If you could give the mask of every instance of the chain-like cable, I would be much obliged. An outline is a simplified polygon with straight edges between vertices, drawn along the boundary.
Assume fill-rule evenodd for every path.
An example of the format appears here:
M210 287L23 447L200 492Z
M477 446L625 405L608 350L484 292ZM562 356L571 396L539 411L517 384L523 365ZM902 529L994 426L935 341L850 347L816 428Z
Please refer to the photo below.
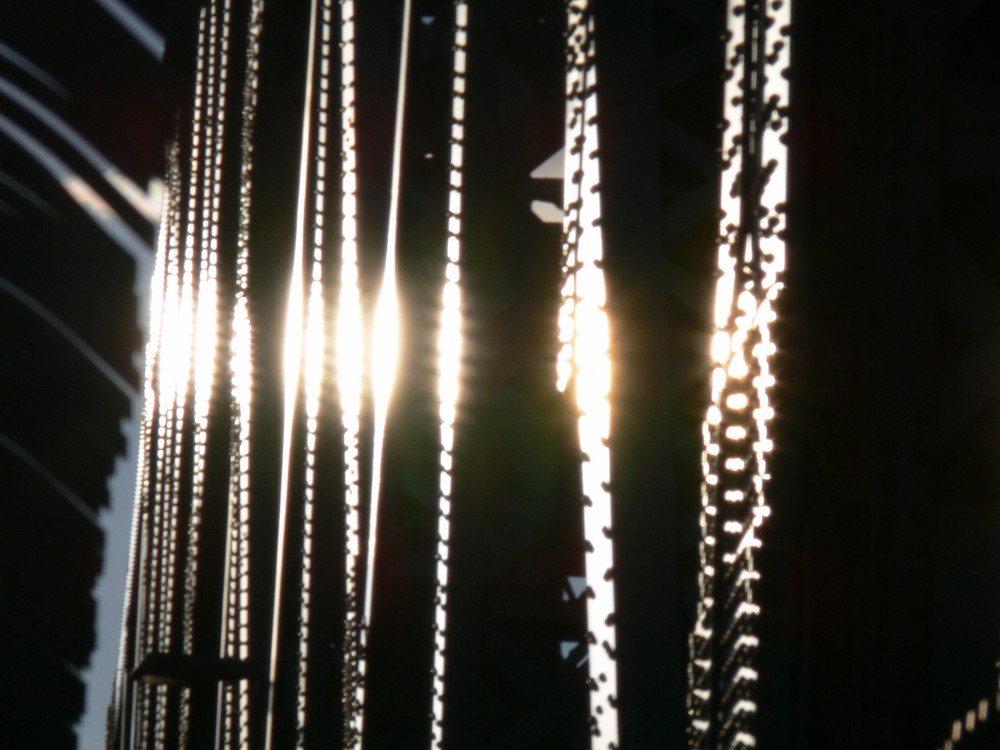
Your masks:
M282 629L286 559L288 542L289 512L297 479L298 447L296 443L297 421L301 414L301 398L307 351L307 306L311 305L313 283L306 284L307 255L312 256L314 226L312 169L315 122L313 116L316 93L319 88L316 74L320 0L311 0L308 28L304 99L303 103L295 230L291 275L284 330L283 360L283 416L279 502L275 563L267 714L265 747L273 747L277 731L280 663L282 656ZM300 607L297 645L300 656L305 653L305 639ZM299 570L307 576L311 561L298 549ZM304 700L305 688L300 677L296 701ZM303 666L301 657L298 666L301 674Z
M345 453L344 470L345 565L342 687L343 747L353 749L360 741L359 720L361 595L363 584L359 577L361 488L360 481L360 430L363 372L363 319L359 281L357 233L357 174L355 88L354 0L340 0L340 139L341 161L341 249L340 284L336 325L336 367Z
M566 141L565 145L563 251L564 287L559 329L562 348L558 362L557 385L570 388L576 397L578 438L580 450L585 557L590 714L589 724L592 750L613 750L618 747L617 679L610 443L610 337L606 303L601 216L596 55L594 19L586 0L567 0Z
M163 193L153 270L150 281L148 335L144 353L144 371L135 486L126 574L125 591L119 639L119 648L108 721L107 750L112 750L116 737L120 746L127 742L128 726L128 673L130 661L135 659L137 620L133 623L132 618L136 615L138 595L136 590L142 534L142 509L149 505L151 489L150 473L155 465L148 453L152 450L157 396L155 386L155 370L162 333L161 329L166 280L166 258L168 250L168 237L175 229L179 218L174 205L180 190L180 180L177 143L175 139L168 149L166 180Z
M312 71L315 76L315 95L305 116L313 118L314 139L302 146L311 152L311 235L309 241L311 248L311 272L308 280L303 347L303 388L306 444L304 458L303 504L298 627L298 677L296 685L296 705L297 749L305 748L308 714L309 651L310 647L315 503L315 476L319 420L326 348L323 262L325 235L329 127L333 0L322 0L315 32L319 38L314 41L318 63Z
M133 665L139 664L145 656L156 650L157 623L159 617L160 583L159 568L162 553L160 515L166 496L164 490L169 471L167 442L169 419L173 401L173 389L166 386L170 371L169 356L172 352L171 343L176 332L176 309L179 292L180 251L184 206L181 185L179 152L175 152L172 160L175 189L170 191L170 208L165 226L164 277L158 328L150 333L159 337L158 354L152 365L153 389L156 395L155 412L151 415L149 453L156 456L149 470L148 487L141 509L138 570L140 575L135 626L135 642ZM154 686L140 684L134 700L130 742L133 747L147 747L153 722Z
M439 457L438 528L433 633L431 732L430 747L435 750L442 748L443 735L447 631L450 531L452 501L455 436L463 345L462 316L462 291L460 281L462 196L468 27L468 2L456 0L455 7L448 201L445 281L442 292L442 312L437 348L439 368L438 383L440 452Z
M162 459L158 464L157 490L154 496L153 556L155 587L151 611L154 633L147 653L169 653L173 646L175 616L174 609L179 553L179 523L187 398L191 383L192 347L194 328L194 274L200 218L206 111L208 100L206 92L209 57L209 22L207 8L202 8L199 13L198 42L195 77L195 99L192 110L192 129L183 236L183 252L179 246L168 260L168 284L162 359L159 374L160 414L158 438ZM166 746L170 692L166 685L153 686L152 746L158 749Z
M767 423L773 415L768 392L773 383L769 360L775 349L769 329L784 267L784 204L786 192L786 148L782 140L787 128L789 0L750 2L730 0L727 19L726 74L723 111L723 159L720 231L710 403L703 427L703 465L699 590L695 627L691 633L688 675L689 744L693 748L743 748L755 746L757 621L761 609L756 592L761 577L754 558L761 543L756 531L770 513L764 491L769 476L765 459L771 448Z
M198 266L198 285L193 291L194 300L193 333L193 361L192 374L194 383L192 452L191 503L188 519L188 548L185 557L182 633L184 653L191 653L194 635L194 615L197 563L197 538L200 530L206 430L201 419L206 419L209 402L202 379L206 363L203 356L204 338L211 336L213 345L216 331L202 330L200 325L205 318L209 289L203 287L208 281L209 246L212 230L211 201L214 190L212 169L217 143L215 135L217 118L217 77L218 13L217 2L208 2L208 48L206 53L204 121L200 135L201 160L199 178L203 194L198 209L198 224L186 239ZM210 348L207 353L211 357L214 353Z
M247 662L250 657L250 530L251 510L250 463L253 360L253 332L249 309L249 282L251 203L253 168L253 149L259 81L260 45L264 0L253 0L249 7L242 102L240 182L238 215L236 272L230 354L232 420L230 435L230 458L222 626L220 653L222 657ZM234 683L221 683L217 732L223 750L249 747L250 740L250 683L247 678Z
M939 750L957 750L970 745L974 747L981 746L976 740L981 737L983 725L990 721L994 722L998 721L997 715L1000 711L1000 691L978 701L976 708L970 709L961 717L953 721L947 738L943 743Z
M406 107L410 41L413 11L413 0L403 0L396 103L394 122L386 244L381 284L375 308L371 350L371 373L373 412L373 432L372 465L368 503L367 533L364 596L361 608L362 617L359 629L358 663L355 722L355 746L360 747L363 741L365 706L364 698L367 658L367 644L370 633L374 601L379 515L385 439L390 401L397 374L399 355L399 315L397 281L397 251L402 184L404 127Z
M183 614L183 653L194 653L195 621L201 525L205 498L205 469L209 420L218 369L217 344L219 336L218 260L221 192L229 54L230 0L212 0L209 13L209 43L207 72L207 99L202 184L201 216L196 248L199 268L193 325L193 380L192 463L184 577ZM179 744L186 747L190 730L191 688L183 685L180 691Z

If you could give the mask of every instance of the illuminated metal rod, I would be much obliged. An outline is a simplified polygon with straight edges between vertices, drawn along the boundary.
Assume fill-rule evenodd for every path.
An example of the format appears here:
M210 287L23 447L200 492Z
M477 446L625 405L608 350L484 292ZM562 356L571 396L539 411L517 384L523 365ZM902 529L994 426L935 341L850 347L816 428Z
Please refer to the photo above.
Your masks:
M456 4L453 70L451 140L449 178L449 193L445 280L442 292L442 314L438 342L439 371L438 388L440 431L437 562L435 611L433 627L434 647L432 671L431 749L438 750L442 747L445 704L445 688L450 532L455 436L463 343L462 334L462 291L460 281L462 190L463 174L468 18L468 3L460 0Z
M265 749L273 749L277 706L277 688L280 654L280 636L287 529L293 465L293 431L299 400L303 361L303 345L305 321L304 310L304 275L310 188L308 179L312 137L312 113L316 57L316 33L318 21L318 0L312 0L309 25L305 96L303 108L296 225L288 303L286 313L284 347L284 383L282 457L272 620Z
M166 556L163 527L165 511L170 500L169 486L173 459L172 414L175 406L180 357L177 344L180 339L181 253L181 237L183 230L183 210L180 190L172 195L170 219L167 225L165 256L165 277L161 311L161 324L155 334L159 336L158 358L154 365L155 390L156 396L155 421L152 427L151 452L155 449L155 459L142 509L140 555L141 578L139 583L136 640L132 665L139 664L147 654L163 649L160 639L161 603L164 596L161 570ZM137 687L139 693L133 703L132 729L134 747L144 747L150 741L155 722L155 702L159 700L153 686L143 684Z
M218 279L220 204L225 129L229 57L230 0L212 0L209 13L208 56L204 86L206 99L201 182L200 224L196 240L199 268L193 336L193 364L194 396L192 434L192 465L183 604L183 652L188 654L194 653L195 611L198 592L202 513L206 499L205 478L208 432L214 392L219 368L217 345L220 334ZM179 745L186 746L190 741L191 690L185 685L180 691Z
M346 747L356 747L360 737L357 721L360 710L358 690L359 685L361 584L359 577L361 546L360 511L361 507L360 452L360 426L363 382L364 338L358 262L357 227L357 163L355 121L355 73L354 0L343 0L340 4L341 100L340 140L341 150L341 244L340 283L336 324L336 365L344 441L345 534L344 543L345 567L344 594L345 598L342 681L343 733Z
M603 245L600 223L601 216L594 22L586 0L569 0L566 5L568 25L566 94L567 98L564 191L564 274L563 307L560 314L560 337L563 345L557 381L559 385L573 384L578 412L578 437L581 454L581 481L586 549L587 610L591 748L615 750L618 744L616 640L609 441L610 425L610 339L603 268Z
M250 548L249 527L251 511L250 456L252 389L252 329L248 300L250 204L252 183L253 137L255 122L261 24L264 0L253 0L248 10L244 87L242 92L241 153L238 225L236 243L235 289L229 354L233 409L230 430L230 454L220 646L219 657L246 661L250 658L249 639L249 558ZM249 747L249 681L244 679L235 684L227 682L220 683L217 696L216 737L222 749Z
M228 0L224 0L219 6L213 5L210 18L209 102L207 116L210 126L206 135L200 231L198 237L199 273L194 321L194 412L193 463L187 561L185 575L183 638L184 653L192 653L194 646L194 618L200 538L201 507L205 498L204 478L209 416L217 371L216 345L219 337L218 304L218 244L219 220L217 207L220 190L222 149L225 115L226 52L228 27Z
M774 350L769 330L784 264L785 147L780 140L786 129L789 3L776 0L751 5L735 1L729 3L723 146L722 205L712 360L711 404L705 419L699 586L700 596L689 661L689 741L694 748L745 747L753 746L754 682L737 678L751 672L758 641L753 620L743 615L760 610L754 592L760 573L754 566L755 549L761 544L756 530L770 513L764 491L768 477L766 456L771 448L767 427L772 414L768 390L773 383L768 361Z
M298 627L298 679L296 683L296 747L303 750L308 716L309 651L312 615L313 556L317 447L325 355L325 303L323 289L323 250L325 233L326 171L328 148L329 79L330 75L332 0L322 0L318 25L317 98L312 104L315 133L312 145L312 215L310 244L311 250L311 272L308 279L302 382L304 399L305 437L302 528L301 569Z
M369 501L366 577L360 640L357 697L357 747L362 745L365 706L364 701L367 641L370 630L373 603L379 506L384 443L389 405L395 381L399 352L399 319L396 268L402 164L402 149L412 8L412 0L404 0L400 50L398 85L395 120L386 251L382 283L376 306L372 353L372 383L374 402L374 431L373 462Z
M157 387L158 409L156 478L151 496L149 602L147 639L140 658L153 653L166 654L176 651L174 604L183 537L180 527L181 502L186 489L182 484L190 458L187 424L190 419L196 312L196 270L202 202L206 186L205 175L207 110L210 105L206 79L211 52L209 11L203 7L199 12L198 40L189 168L191 177L179 215L183 212L183 223L171 237L167 266L167 286ZM180 695L163 685L139 687L145 693L141 711L139 743L162 747L181 717L175 712Z
M179 236L183 225L179 160L178 148L171 150L169 181L172 186L164 197L169 199L169 209L165 212L161 242L162 284L159 295L151 294L151 323L149 348L154 349L153 357L147 361L146 392L151 400L148 431L147 456L156 458L137 480L138 522L134 570L136 574L135 614L128 666L137 665L154 647L153 636L155 629L158 578L155 563L159 550L155 530L159 528L154 519L154 510L161 503L167 452L165 442L166 419L165 415L170 399L170 389L164 387L165 358L162 353L176 328L175 302L179 284L178 279ZM151 721L151 686L126 683L123 688L131 698L131 702L123 707L122 743L130 747L139 747L146 742Z
M186 531L172 545L184 561L180 652L191 654L194 650L194 612L197 598L202 512L205 499L204 479L211 400L217 369L216 347L218 338L218 198L220 190L228 43L228 0L213 0L207 7L207 26L200 31L191 166L192 183L200 184L200 190L192 191L188 207L187 235L185 239L185 291L184 320L188 334L183 339L189 347L185 402L192 396L187 416L180 414L177 428L180 466L190 466L189 484L185 487L176 486L180 497L189 497ZM176 693L180 712L175 722L179 745L186 746L190 743L191 690L183 685Z
M978 735L976 733L982 725L990 721L996 722L995 714L1000 713L1000 693L995 693L980 700L974 709L970 709L961 717L952 722L948 738L944 742L939 750L960 750L968 745L976 746L976 740L982 733ZM967 738L970 742L964 742Z
M169 149L167 182L162 198L161 221L158 231L153 271L150 282L148 339L146 343L142 398L142 413L140 426L133 513L131 523L123 609L119 639L119 650L112 696L111 725L118 733L118 747L123 749L130 738L131 717L129 710L130 687L128 681L129 657L135 645L138 620L134 621L137 596L133 594L138 583L137 576L140 564L140 543L142 531L142 510L149 493L148 476L150 465L149 453L153 446L156 402L155 369L160 341L166 279L166 257L168 249L168 235L177 226L178 216L171 208L180 189L177 141Z
M234 330L234 359L241 353L244 370L234 365L233 372L239 396L240 376L244 372L245 395L243 401L239 437L239 465L240 517L238 559L238 626L237 655L242 661L251 658L249 646L250 636L250 540L251 492L249 483L251 434L250 423L252 388L252 327L249 313L248 288L250 202L253 135L259 79L258 74L264 0L252 0L248 28L246 75L243 99L243 160L240 191L239 250L237 277L240 291L237 301L237 321L243 324ZM249 744L250 683L246 679L239 684L238 705L239 729L238 740L241 748Z

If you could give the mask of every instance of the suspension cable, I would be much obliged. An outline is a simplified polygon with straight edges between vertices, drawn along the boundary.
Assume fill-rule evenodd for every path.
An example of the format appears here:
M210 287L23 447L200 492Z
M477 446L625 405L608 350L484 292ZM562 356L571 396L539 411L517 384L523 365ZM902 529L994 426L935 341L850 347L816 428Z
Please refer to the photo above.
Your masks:
M691 636L688 675L689 744L693 748L746 748L755 746L757 620L761 611L757 595L760 578L755 551L762 545L757 531L770 512L764 490L769 477L766 460L771 448L767 425L773 414L768 392L774 381L768 361L776 349L769 334L784 267L784 204L786 192L786 148L782 140L787 130L789 1L781 0L748 3L730 0L727 19L726 76L723 111L723 159L720 231L710 403L703 426L703 466L699 590L696 620Z
M610 340L603 261L599 164L596 59L593 16L586 0L567 0L567 31L566 127L564 187L563 262L564 286L559 328L562 347L558 361L557 384L561 389L571 385L576 399L584 525L590 714L589 725L592 749L616 750L618 742L617 683L613 533L610 479Z
M324 283L323 274L328 157L331 65L332 0L323 0L315 30L319 37L314 43L318 45L318 64L315 68L317 95L307 116L314 117L315 138L309 145L312 183L309 197L311 204L311 233L308 241L311 249L311 271L308 281L304 326L302 383L305 424L305 446L301 529L299 609L297 638L298 648L296 692L296 747L300 750L305 748L308 717L309 660L312 617L313 556L315 524L317 447L326 349Z
M248 10L244 82L242 94L241 151L233 312L229 356L232 396L232 419L230 429L230 452L220 644L220 657L246 662L250 657L249 629L250 587L250 524L251 512L250 459L252 384L252 326L249 311L249 261L250 215L253 169L253 139L256 119L261 26L264 0L252 0ZM216 733L223 750L248 747L250 740L250 680L242 679L236 683L222 682L218 690Z
M359 280L357 234L357 174L355 88L354 0L340 0L340 70L341 116L340 123L341 163L341 251L340 284L336 328L336 362L345 454L344 469L345 559L343 657L342 676L343 744L344 748L356 748L360 740L360 664L361 584L359 580L361 488L360 469L360 428L363 382L363 319Z
M981 746L977 740L982 734L983 727L991 721L996 722L996 716L1000 711L1000 691L981 699L977 704L975 708L967 710L964 715L952 722L949 733L939 750L959 750L967 746Z
M463 344L462 321L462 292L460 281L462 200L468 21L468 2L456 0L455 7L449 178L445 279L442 291L442 312L437 349L439 365L438 385L440 450L439 455L438 530L436 559L435 610L432 630L434 638L432 674L431 749L440 750L443 740L449 565L449 555L455 436Z
M161 222L159 227L153 272L150 283L148 339L146 345L142 396L143 400L139 436L134 503L131 524L123 609L122 613L118 656L113 689L109 732L117 732L119 748L123 749L128 741L131 722L128 703L128 673L130 658L135 659L136 633L140 620L133 621L138 609L138 591L135 590L140 562L140 547L142 535L142 510L149 503L151 462L149 454L154 440L153 429L156 407L155 370L162 333L161 329L166 279L166 257L168 250L168 236L176 227L178 219L175 205L180 188L178 144L176 138L168 151L168 165L166 183L162 199Z
M309 187L308 180L313 124L311 115L315 92L316 36L318 21L318 0L311 0L305 90L302 121L296 227L290 285L285 325L283 374L284 378L282 459L274 582L268 698L265 747L273 748L277 707L277 686L281 648L281 623L286 544L292 475L293 441L295 419L300 393L303 359L304 315L304 275L307 232L306 226L309 201Z
M402 153L412 9L412 0L404 0L392 159L391 185L385 260L382 283L376 307L372 352L372 375L374 402L374 431L373 462L369 501L366 575L362 622L360 632L357 729L359 747L363 736L365 676L367 657L366 653L373 607L377 536L384 446L389 405L395 380L399 354L399 320L396 266L402 172Z
M192 654L195 650L195 609L198 587L198 570L201 551L201 525L205 498L205 470L207 455L207 442L212 403L219 368L217 345L220 332L219 323L218 267L221 195L229 62L229 32L231 24L231 0L213 0L210 13L207 115L200 232L198 239L199 271L193 323L193 383L194 389L191 481L184 577L182 624L183 653ZM183 686L180 691L179 744L186 747L189 738L192 706L190 686Z

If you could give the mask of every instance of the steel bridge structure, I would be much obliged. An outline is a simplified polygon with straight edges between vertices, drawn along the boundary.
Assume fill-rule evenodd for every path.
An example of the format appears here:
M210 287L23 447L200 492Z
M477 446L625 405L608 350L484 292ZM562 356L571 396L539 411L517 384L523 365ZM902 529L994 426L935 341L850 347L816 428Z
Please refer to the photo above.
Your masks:
M166 126L88 130L68 89L86 80L45 57L12 17L0 34L0 220L25 254L0 254L0 297L17 366L0 371L11 394L0 410L0 450L13 492L39 503L4 508L4 570L39 572L10 577L8 626L12 747L69 747L90 635L72 626L93 606L85 591L96 572L104 475L120 440L114 420L136 396L142 422L120 652L108 715L107 748L506 748L993 747L996 743L997 509L998 389L994 212L1000 178L999 77L988 53L998 14L989 2L839 5L778 0L189 0L165 10L134 3L162 25L165 41L156 90L171 92ZM100 151L125 161L130 138L167 138L160 208ZM113 341L138 343L133 306L148 295L149 335L137 373ZM80 265L102 241L116 254ZM144 254L158 213L154 258ZM136 276L146 288L116 298ZM64 720L38 721L42 704Z

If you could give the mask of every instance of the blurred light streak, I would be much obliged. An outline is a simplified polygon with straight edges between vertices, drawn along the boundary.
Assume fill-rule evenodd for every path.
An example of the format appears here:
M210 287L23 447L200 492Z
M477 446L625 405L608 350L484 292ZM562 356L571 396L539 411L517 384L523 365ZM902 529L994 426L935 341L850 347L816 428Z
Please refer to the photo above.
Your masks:
M58 214L54 208L29 188L20 182L4 172L0 171L0 183L6 186L51 218L56 218Z
M0 288L30 310L47 323L63 337L89 361L124 395L131 400L137 398L139 394L135 388L116 370L88 344L56 315L30 295L8 280L0 275Z
M14 65L27 73L44 86L63 99L72 99L72 94L55 79L39 66L17 51L0 40L0 56L6 59Z
M145 219L152 222L159 218L160 204L157 196L149 195L117 168L86 139L73 129L61 118L29 94L0 76L0 92L29 112L66 142L92 167Z
M28 451L15 441L4 433L0 433L0 444L36 473L68 502L89 522L95 526L99 526L96 513L84 503L82 499L68 487L51 471Z
M4 115L0 113L0 130L24 149L55 179L66 192L115 243L133 257L138 267L136 277L137 291L142 292L140 279L145 278L151 259L151 255L148 244L132 230L99 194L50 150L25 130Z
M164 37L123 0L93 0L110 15L137 41L157 60L162 60L165 47Z

